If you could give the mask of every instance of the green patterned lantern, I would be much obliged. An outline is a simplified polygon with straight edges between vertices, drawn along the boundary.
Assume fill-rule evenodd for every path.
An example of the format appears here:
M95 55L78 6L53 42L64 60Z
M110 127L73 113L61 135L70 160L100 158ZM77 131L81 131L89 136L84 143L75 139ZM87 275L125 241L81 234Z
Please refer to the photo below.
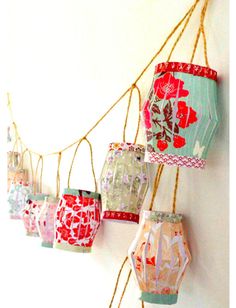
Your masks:
M149 185L148 178L148 164L144 162L144 157L145 147L134 143L121 142L123 143L111 143L109 146L109 150L105 161L100 180L101 184L101 191L102 203L105 208L103 215L103 219L117 221L139 223L139 214Z
M167 62L156 65L153 82L147 98L142 109L142 117L146 132L147 145L145 157L145 161L153 163L165 164L175 166L183 166L197 168L204 168L206 161L208 151L212 138L215 133L218 124L217 103L217 72L209 68L191 64L175 62Z

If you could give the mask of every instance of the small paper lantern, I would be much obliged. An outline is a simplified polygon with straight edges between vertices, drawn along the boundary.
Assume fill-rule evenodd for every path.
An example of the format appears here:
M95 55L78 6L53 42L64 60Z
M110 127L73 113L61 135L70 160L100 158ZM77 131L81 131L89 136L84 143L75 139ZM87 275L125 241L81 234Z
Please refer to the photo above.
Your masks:
M139 223L139 214L149 185L148 178L148 164L144 162L144 156L145 148L141 145L130 143L110 143L109 149L104 166L102 171L100 180L101 184L101 189L102 203L105 208L103 215L103 219L117 221L132 222Z
M42 193L38 193L36 194L28 194L26 202L23 211L22 219L24 223L25 228L27 232L27 235L32 236L39 236L39 235L36 223L37 215L38 217L41 208L44 202L45 197L49 196L47 195Z
M8 195L8 197L7 201L10 208L9 213L10 211L10 218L13 219L21 219L22 217L22 212L25 205L27 195L31 193L32 193L32 187L30 184L20 181L12 181Z
M10 167L12 168L8 168L8 184L7 191L9 191L12 182L18 183L21 182L27 183L28 179L28 171L26 169L22 169L14 168Z
M144 211L142 221L139 227L136 237L129 250L129 258L131 263L132 269L135 274L139 286L141 291L141 299L145 302L159 304L175 304L177 301L179 287L187 266L190 262L191 258L183 232L182 222L182 216L170 213L153 211Z
M59 200L58 198L55 198L51 196L47 197L46 197L37 218L37 224L39 235L42 240L42 246L45 247L53 247L54 236L55 232L54 229L55 219L55 215Z
M160 63L156 67L153 82L146 101L142 109L142 117L146 132L147 145L145 161L153 163L165 164L175 166L183 166L197 168L204 168L206 161L208 151L212 138L215 133L218 124L217 105L217 72L209 68L191 64L175 62Z
M56 213L56 223L55 227L56 231L56 237L54 241L54 247L56 248L78 252L91 252L92 245L100 224L101 208L101 197L99 193L82 190L70 189L65 189L58 206Z

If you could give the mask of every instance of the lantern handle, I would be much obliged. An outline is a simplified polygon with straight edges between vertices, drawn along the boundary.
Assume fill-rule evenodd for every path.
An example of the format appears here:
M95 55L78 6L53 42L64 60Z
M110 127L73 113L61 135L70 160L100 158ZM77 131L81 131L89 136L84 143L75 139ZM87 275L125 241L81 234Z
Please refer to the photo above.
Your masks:
M26 152L28 152L30 160L30 166L31 172L32 182L34 179L34 175L33 166L32 159L32 155L29 149L27 147L22 153L21 158L19 162L18 166L16 170L14 178L15 178L17 171L20 171L18 170L23 169L24 161L24 157Z
M139 109L138 116L138 120L136 132L134 140L134 144L136 143L139 131L140 125L140 121L141 103L141 94L140 90L136 84L134 82L130 88L129 92L130 91L127 108L124 125L123 130L123 142L126 142L126 131L128 119L129 114L130 110L131 100L132 102L132 97L134 89L136 89L138 94L138 103Z
M72 160L68 176L68 188L70 188L70 182L71 174L73 167L73 166L78 149L80 145L83 141L86 141L89 146L90 151L90 155L91 167L94 181L95 191L96 193L97 191L97 185L95 173L94 167L93 154L92 144L90 142L85 135L83 138L81 138L76 147Z
M60 193L60 167L62 155L62 152L59 152L58 155L58 163L57 168L56 183L56 198L58 198Z
M151 211L153 207L154 202L156 195L160 182L161 177L164 167L163 163L162 165L161 163L158 167L154 182L153 189L153 191L151 201L149 208L149 211Z
M44 165L43 156L41 155L39 155L39 157L36 167L35 175L33 183L34 190L34 194L36 194L37 190L37 177L40 161L41 163L40 179L39 181L39 193L42 193L42 181L43 169Z

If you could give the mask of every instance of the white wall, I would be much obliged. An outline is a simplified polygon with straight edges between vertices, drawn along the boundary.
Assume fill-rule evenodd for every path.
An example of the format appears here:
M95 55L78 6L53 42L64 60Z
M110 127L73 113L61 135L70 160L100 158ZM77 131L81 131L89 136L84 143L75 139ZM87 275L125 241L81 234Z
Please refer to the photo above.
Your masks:
M82 136L98 118L132 82L162 43L168 33L189 7L192 1L156 0L83 1L69 0L52 1L7 0L7 41L5 47L5 59L4 90L11 92L15 117L22 137L30 148L44 153L58 150ZM210 66L219 72L219 105L221 120L216 139L210 150L206 171L181 169L177 210L185 215L185 225L193 259L182 285L177 307L194 308L228 308L228 34L228 1L216 0L210 2L206 24ZM93 254L85 255L41 248L39 239L25 237L22 222L8 220L4 199L2 199L1 245L2 251L1 274L4 289L0 299L1 307L7 308L16 307L59 307L104 308L108 306L112 294L117 272L137 229L135 225L103 223L96 239ZM99 177L109 141L121 141L127 97L117 107L89 137L94 147L96 173ZM84 143L81 148L73 174L72 187L93 189L92 175L89 168L88 151ZM170 207L175 169L166 168L160 188L156 208L167 211ZM198 18L196 14L183 40L174 53L173 60L189 61ZM45 159L44 190L49 193L55 189L56 161L55 157ZM132 278L121 307L130 308L140 307L138 288ZM154 64L167 59L166 48L139 83L144 98L151 82ZM61 188L65 187L72 150L62 157L62 179ZM129 129L129 140L133 141L137 107L134 103ZM204 64L201 47L195 59L195 63ZM148 207L148 197L144 206ZM147 308L156 306L146 304Z

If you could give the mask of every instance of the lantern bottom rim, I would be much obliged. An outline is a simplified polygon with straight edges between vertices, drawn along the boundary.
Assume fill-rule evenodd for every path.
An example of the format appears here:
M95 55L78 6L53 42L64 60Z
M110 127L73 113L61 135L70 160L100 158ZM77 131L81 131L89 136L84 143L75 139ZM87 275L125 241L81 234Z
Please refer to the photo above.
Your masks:
M49 248L53 248L53 243L49 242L42 242L41 245L43 247Z
M171 305L176 303L178 298L178 294L157 294L146 292L142 292L140 299L141 300L145 302L157 304Z
M26 234L28 236L35 237L39 237L39 234L35 232L27 231Z
M91 251L91 247L80 246L76 246L64 243L56 243L58 242L54 243L53 248L75 252L82 253L90 253Z
M103 218L104 220L108 220L116 222L131 223L139 223L139 215L134 213L129 212L115 211L108 210L103 212Z
M200 169L204 169L205 168L206 160L201 158L172 154L167 154L154 152L150 152L146 151L144 161L150 163L155 163L167 165L171 166L184 167Z

